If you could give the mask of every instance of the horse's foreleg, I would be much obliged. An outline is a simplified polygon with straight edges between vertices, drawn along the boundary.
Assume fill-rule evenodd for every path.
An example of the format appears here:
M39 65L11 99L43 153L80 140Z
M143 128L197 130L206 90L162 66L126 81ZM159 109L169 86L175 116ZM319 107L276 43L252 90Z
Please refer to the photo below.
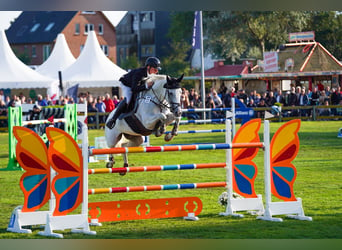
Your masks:
M114 156L111 154L110 153L109 159L107 160L110 160L106 163L106 167L108 168L112 168L115 163Z
M169 141L173 139L173 137L177 135L178 134L178 130L180 121L180 117L179 117L175 119L175 122L172 130L171 133L166 134L164 138L165 141Z

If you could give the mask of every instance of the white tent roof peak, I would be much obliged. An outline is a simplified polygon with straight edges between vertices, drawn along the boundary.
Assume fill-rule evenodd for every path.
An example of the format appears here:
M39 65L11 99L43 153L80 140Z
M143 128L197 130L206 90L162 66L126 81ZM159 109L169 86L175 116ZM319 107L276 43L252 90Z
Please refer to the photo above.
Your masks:
M108 87L119 86L119 78L127 72L119 67L110 60L103 52L98 41L96 36L95 31L89 31L87 39L85 45L80 55L75 62L63 71L62 72L62 78L63 82L69 82L69 86L79 83L79 88L96 87Z
M54 81L53 79L42 75L29 67L19 60L14 53L11 48L8 42L5 32L2 29L0 32L0 76L1 74L0 83L0 88L11 88L9 89L18 88L49 88Z
M60 33L57 37L55 45L51 54L45 62L36 69L36 71L44 75L51 77L55 79L58 79L58 71L62 71L68 67L73 63L76 61L75 57L73 56L67 43L64 34Z

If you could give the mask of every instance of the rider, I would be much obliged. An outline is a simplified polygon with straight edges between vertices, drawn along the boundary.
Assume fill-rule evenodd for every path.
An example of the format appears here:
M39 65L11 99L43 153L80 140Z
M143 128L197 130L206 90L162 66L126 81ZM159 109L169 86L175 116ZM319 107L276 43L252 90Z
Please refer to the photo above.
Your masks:
M145 82L143 79L147 77L148 75L153 74L157 74L160 69L160 60L155 57L148 57L145 63L145 66L143 67L131 70L130 72L124 75L119 79L121 83L121 87L123 94L124 98L119 104L116 109L116 111L112 117L107 123L106 126L111 129L114 127L117 119L126 109L130 103L133 94L133 98L135 98L137 93L148 89L152 87L153 82Z

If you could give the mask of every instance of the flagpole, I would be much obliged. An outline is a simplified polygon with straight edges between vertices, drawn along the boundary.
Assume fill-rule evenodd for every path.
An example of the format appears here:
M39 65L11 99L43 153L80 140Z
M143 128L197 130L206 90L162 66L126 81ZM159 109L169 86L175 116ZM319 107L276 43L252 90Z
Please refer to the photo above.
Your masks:
M202 15L202 11L199 11L200 29L200 48L201 66L201 89L202 103L202 107L205 108L205 87L204 64L203 47L203 26ZM203 112L203 118L205 121L206 117L206 113L204 112Z

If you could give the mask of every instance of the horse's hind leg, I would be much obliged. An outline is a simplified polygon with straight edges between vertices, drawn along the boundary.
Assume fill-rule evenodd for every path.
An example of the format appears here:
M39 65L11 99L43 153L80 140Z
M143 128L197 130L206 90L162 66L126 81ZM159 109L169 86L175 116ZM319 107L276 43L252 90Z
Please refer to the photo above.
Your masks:
M122 134L119 134L115 131L117 130L111 130L106 127L105 130L105 134L107 145L110 148L112 148L116 146L121 139L122 138ZM106 165L107 168L112 168L115 162L113 153L109 155L109 160Z
M125 135L126 139L128 139L128 141L124 143L122 143L122 147L133 147L140 146L143 142L144 141L142 136L133 136ZM128 155L129 154L125 153L123 155L122 153L124 163L123 167L126 168L129 166L128 161ZM122 175L122 176L126 174L126 172L124 172L119 174Z
M128 157L127 153L123 153L125 154L122 154L123 160L124 162L123 167L126 168L128 167ZM122 176L126 175L126 172L120 172L119 174Z

